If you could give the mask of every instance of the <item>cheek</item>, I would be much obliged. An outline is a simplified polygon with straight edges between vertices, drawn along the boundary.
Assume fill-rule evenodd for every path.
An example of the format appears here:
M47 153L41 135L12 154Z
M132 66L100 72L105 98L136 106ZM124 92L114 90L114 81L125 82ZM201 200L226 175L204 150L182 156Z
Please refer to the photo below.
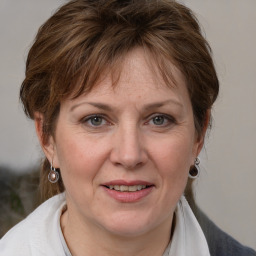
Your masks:
M91 146L89 142L85 144L81 138L81 136L79 140L76 140L73 135L70 140L66 139L61 141L56 148L59 161L60 165L60 169L62 177L66 192L67 198L70 204L75 204L78 209L86 207L91 204L92 200L93 200L96 188L95 183L95 178L99 172L100 156L101 152L96 153L96 148Z
M176 195L179 197L183 192L187 183L188 175L189 170L194 158L194 152L193 154L194 145L190 137L185 136L181 137L176 136L172 138L166 139L164 143L161 143L161 146L155 146L153 152L152 150L151 155L154 159L153 163L154 162L157 168L159 174L161 178L161 185L167 195L172 194L172 196Z
M104 161L106 157L107 153L106 143L101 140L101 143L97 143L96 141L86 138L80 134L72 134L72 136L68 136L67 134L62 132L59 137L65 138L67 139L58 140L58 143L56 145L56 152L65 187L71 182L75 184L80 181L92 183L94 178L99 171L100 167Z
M182 172L187 170L193 162L194 156L194 144L191 139L191 137L183 137L173 136L160 143L157 147L156 144L151 152L151 156L155 159L155 162L160 166L159 169L162 170L169 170L176 171L176 174L182 174ZM173 172L169 172L170 174Z

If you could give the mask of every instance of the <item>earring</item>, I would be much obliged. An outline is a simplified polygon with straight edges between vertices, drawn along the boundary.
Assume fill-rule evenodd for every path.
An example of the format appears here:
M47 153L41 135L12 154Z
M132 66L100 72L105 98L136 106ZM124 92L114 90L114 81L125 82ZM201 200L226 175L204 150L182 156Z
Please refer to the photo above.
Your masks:
M48 175L48 179L51 183L55 183L58 182L59 178L59 174L53 166L53 163L51 163L51 170Z
M199 169L200 159L197 157L195 160L194 165L190 168L189 173L189 178L194 179L198 178L200 173L200 167Z

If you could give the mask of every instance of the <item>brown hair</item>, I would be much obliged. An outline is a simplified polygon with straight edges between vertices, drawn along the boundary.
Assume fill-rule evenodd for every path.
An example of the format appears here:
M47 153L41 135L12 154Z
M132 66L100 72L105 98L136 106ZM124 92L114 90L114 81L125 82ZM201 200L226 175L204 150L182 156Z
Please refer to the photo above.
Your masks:
M72 96L76 97L90 90L107 68L111 70L117 63L121 63L123 57L135 47L142 47L148 52L153 55L159 71L167 83L173 78L167 64L171 61L180 69L185 77L193 109L196 130L200 136L202 132L207 114L218 94L219 86L218 80L211 56L211 50L207 42L202 35L197 20L189 8L171 0L73 0L60 8L39 30L32 47L29 52L26 65L26 76L21 87L20 96L26 114L33 119L36 110L44 115L43 132L44 141L50 135L54 135L56 119L59 112L61 101L67 97ZM44 200L45 199L65 190L62 181L53 185L48 182L47 177L50 167L49 161L45 158L41 173L41 189Z

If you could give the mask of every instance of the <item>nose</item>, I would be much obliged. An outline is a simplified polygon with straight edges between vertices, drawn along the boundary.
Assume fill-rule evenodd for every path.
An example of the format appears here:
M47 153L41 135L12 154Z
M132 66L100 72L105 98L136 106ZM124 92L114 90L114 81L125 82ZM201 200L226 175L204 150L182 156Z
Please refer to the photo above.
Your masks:
M145 145L143 145L143 137L140 133L139 129L136 127L120 127L116 132L113 139L112 144L112 150L110 156L111 162L115 165L119 165L127 169L135 169L145 164L148 158L147 153L146 155Z

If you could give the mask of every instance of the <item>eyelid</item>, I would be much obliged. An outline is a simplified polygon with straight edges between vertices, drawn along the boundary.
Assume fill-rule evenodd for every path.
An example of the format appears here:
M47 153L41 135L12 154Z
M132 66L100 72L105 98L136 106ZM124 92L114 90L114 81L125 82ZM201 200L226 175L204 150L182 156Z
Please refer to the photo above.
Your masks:
M106 125L112 125L113 123L109 121L109 119L105 114L99 113L95 113L97 114L91 114L84 117L80 119L79 123L85 124L87 123L89 127L98 128L96 127L98 126L89 125L88 122L91 119L95 117L99 117L103 119L106 123L99 126L98 127L99 128ZM164 117L168 122L169 120L168 124L162 125L163 126L167 126L171 124L176 124L177 122L175 118L172 115L163 113L153 113L155 114L151 114L144 119L147 121L143 123L145 124L149 124L150 121L152 121L152 119L158 116ZM161 127L161 125L158 126Z
M146 125L147 124L154 118L158 116L164 117L165 118L172 123L176 124L177 122L175 118L171 115L162 113L155 113L153 114L152 114L146 118L148 121L146 121Z
M86 116L82 118L81 117L81 121L86 121L94 117L100 117L106 119L105 115L103 114L91 114Z
M106 125L111 125L111 122L109 122L105 114L100 114L100 113L98 114L93 114L86 116L82 118L81 117L80 123L84 124L88 122L91 119L95 117L99 117L101 118L108 124ZM96 126L88 125L89 126L95 128L98 126ZM98 128L99 128L105 125L107 124L105 124L99 126L98 127Z

